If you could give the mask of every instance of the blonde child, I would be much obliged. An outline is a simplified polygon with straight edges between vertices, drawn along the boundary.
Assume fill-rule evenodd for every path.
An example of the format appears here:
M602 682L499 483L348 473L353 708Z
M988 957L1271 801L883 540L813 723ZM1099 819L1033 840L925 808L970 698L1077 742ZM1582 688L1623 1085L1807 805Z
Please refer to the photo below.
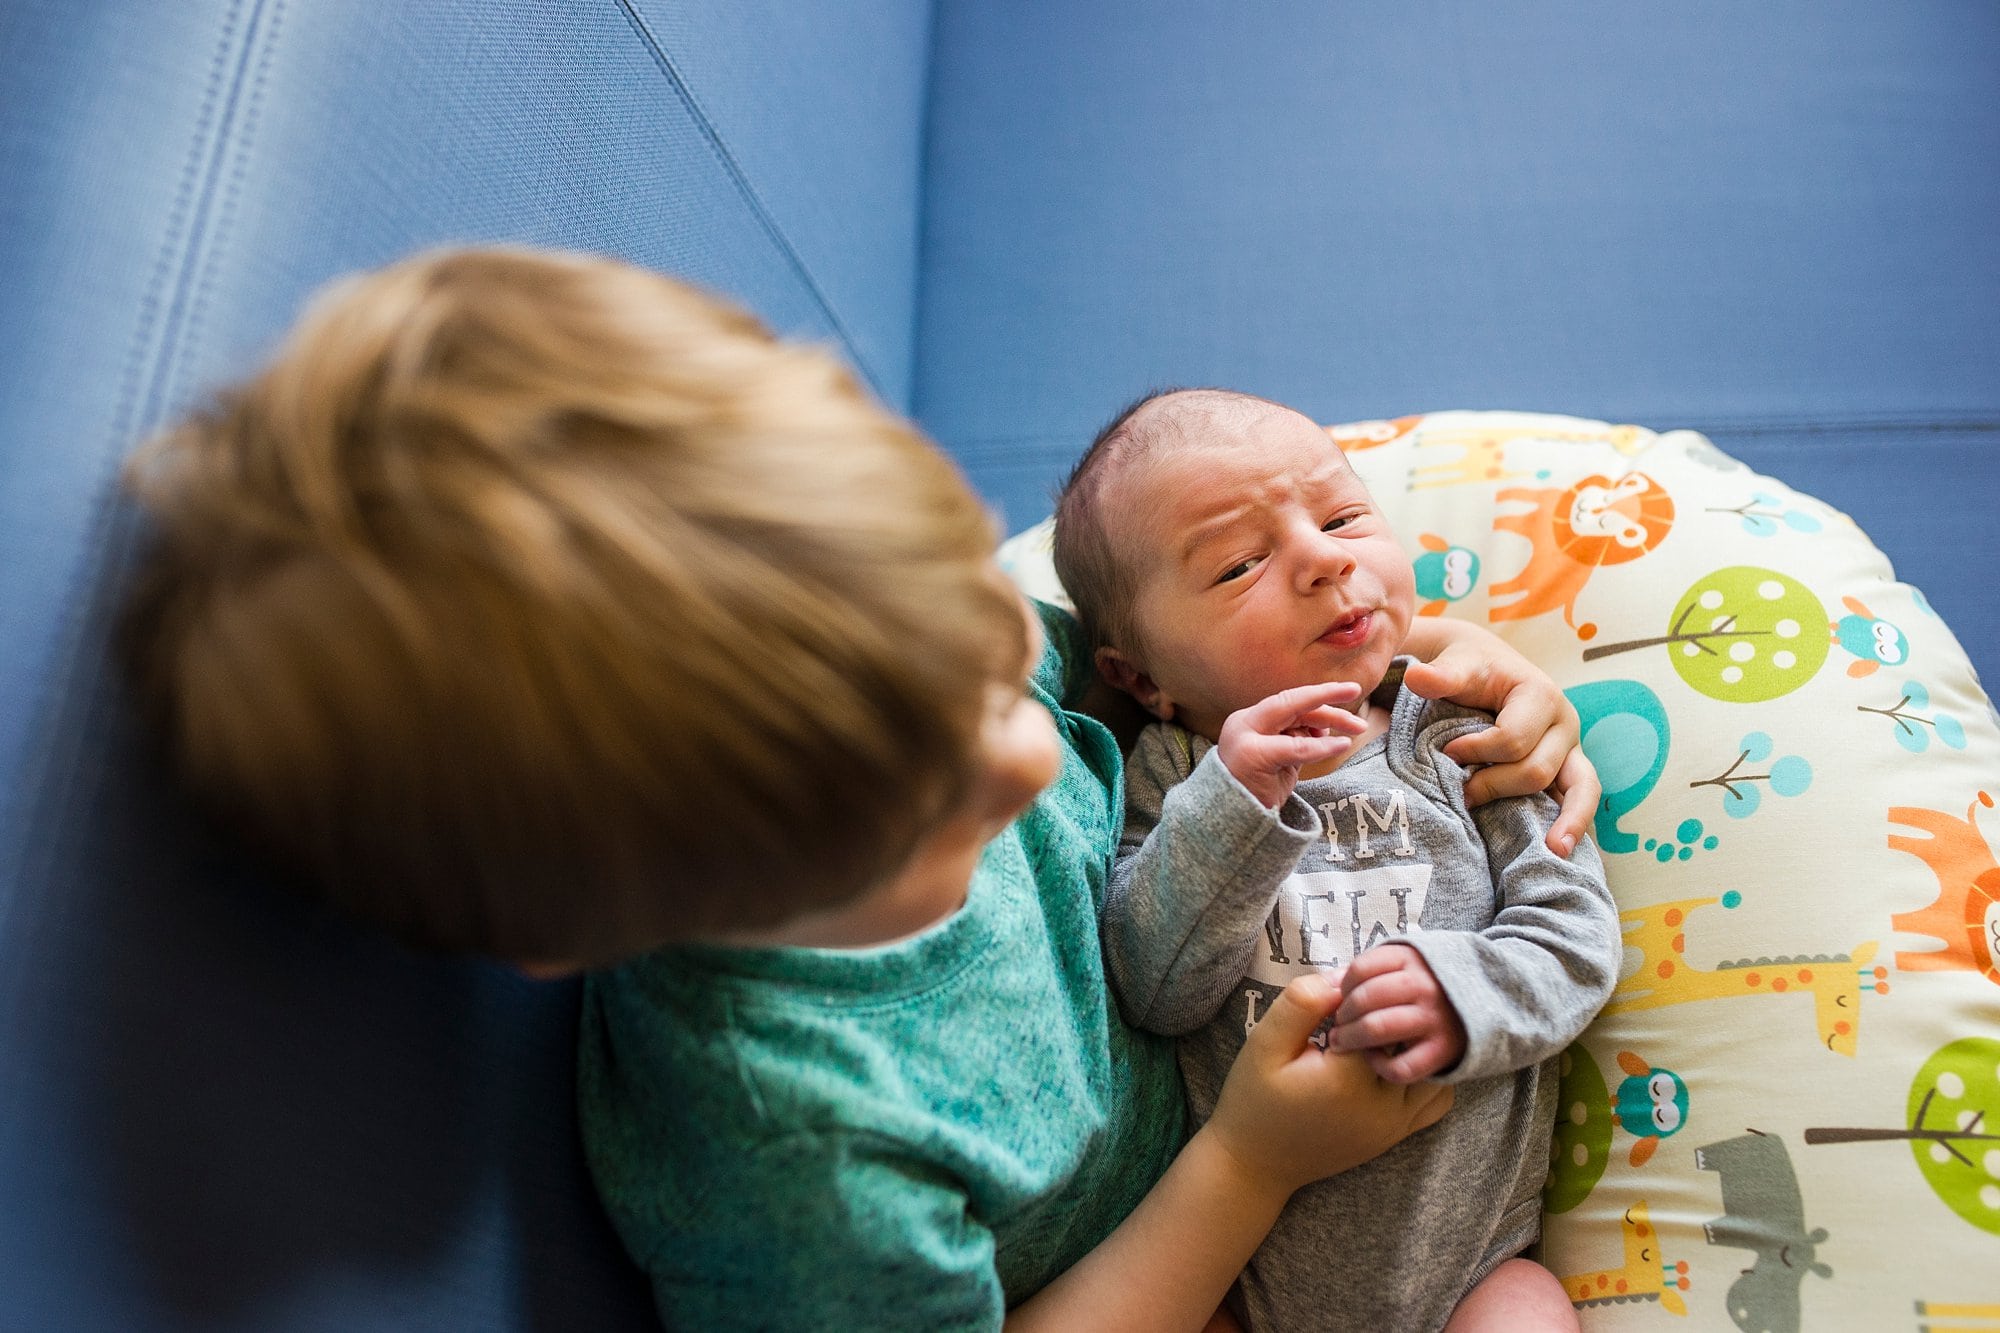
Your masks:
M1104 727L1071 708L1090 674L1069 619L1025 606L995 570L993 523L944 456L865 396L825 352L775 341L748 316L670 280L609 259L496 249L429 254L337 285L317 300L271 365L148 448L130 474L157 532L129 611L125 642L139 695L189 789L323 900L423 946L484 953L543 975L588 968L578 1074L586 1153L608 1210L673 1327L1200 1327L1294 1187L1361 1161L1442 1114L1444 1090L1381 1085L1361 1061L1310 1044L1334 997L1319 978L1288 987L1229 1079L1209 1124L1186 1141L1170 1045L1124 1024L1108 1000L1095 921L1118 825L1119 754ZM1443 686L1507 711L1493 751L1513 784L1536 789L1563 771L1579 830L1597 793L1572 756L1576 725L1552 685L1492 640L1433 638Z
M1372 497L1324 430L1294 411L1248 395L1193 389L1144 399L1106 431L1079 466L1057 509L1056 566L1094 637L1100 670L1154 716L1127 765L1127 821L1103 928L1114 985L1130 1022L1180 1039L1180 1065L1197 1123L1214 1113L1222 1078L1288 982L1324 974L1344 991L1328 1045L1363 1055L1391 1085L1455 1084L1458 1102L1439 1124L1367 1164L1299 1191L1243 1275L1234 1305L1251 1329L1575 1328L1575 1317L1556 1278L1519 1256L1536 1241L1556 1098L1555 1060L1609 997L1620 959L1619 928L1593 847L1565 860L1546 845L1557 807L1539 795L1467 807L1465 773L1446 748L1485 724L1474 714L1403 688L1415 602L1411 565Z

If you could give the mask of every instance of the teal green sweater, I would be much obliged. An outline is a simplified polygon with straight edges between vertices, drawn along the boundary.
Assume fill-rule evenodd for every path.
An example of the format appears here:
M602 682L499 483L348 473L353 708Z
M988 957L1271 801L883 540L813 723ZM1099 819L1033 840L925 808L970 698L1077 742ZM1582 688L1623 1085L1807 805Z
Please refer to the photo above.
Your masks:
M586 987L579 1073L580 1117L589 1165L614 1224L651 1281L662 1318L674 1328L949 1329L998 1326L1005 1308L1034 1293L1108 1235L1164 1170L1184 1136L1181 1094L1170 1043L1126 1027L1108 997L1097 923L1122 811L1118 749L1104 727L1061 706L1079 693L1090 665L1071 620L1044 609L1049 646L1030 689L1055 713L1065 752L1058 780L981 856L964 909L916 939L864 951L671 948L591 979Z

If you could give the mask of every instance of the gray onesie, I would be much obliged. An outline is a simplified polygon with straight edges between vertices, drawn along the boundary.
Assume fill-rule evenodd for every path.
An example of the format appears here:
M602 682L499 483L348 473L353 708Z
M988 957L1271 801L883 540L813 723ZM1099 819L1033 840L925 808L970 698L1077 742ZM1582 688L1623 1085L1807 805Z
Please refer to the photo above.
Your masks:
M1279 811L1266 809L1226 771L1209 742L1168 723L1146 729L1127 764L1127 821L1105 909L1104 942L1120 1004L1131 1023L1175 1037L1191 1111L1205 1123L1248 1029L1289 979L1315 969L1337 975L1358 952L1388 939L1418 948L1463 1020L1469 1039L1464 1059L1437 1079L1456 1084L1456 1104L1444 1119L1368 1163L1298 1191L1247 1268L1233 1300L1249 1330L1438 1329L1477 1279L1536 1241L1555 1108L1556 1058L1600 1009L1615 984L1622 954L1618 922L1595 847L1586 841L1567 862L1543 843L1556 806L1545 796L1497 801L1468 812L1461 769L1439 752L1444 743L1487 724L1487 717L1402 690L1400 663L1374 698L1392 709L1390 727L1328 776L1303 782Z

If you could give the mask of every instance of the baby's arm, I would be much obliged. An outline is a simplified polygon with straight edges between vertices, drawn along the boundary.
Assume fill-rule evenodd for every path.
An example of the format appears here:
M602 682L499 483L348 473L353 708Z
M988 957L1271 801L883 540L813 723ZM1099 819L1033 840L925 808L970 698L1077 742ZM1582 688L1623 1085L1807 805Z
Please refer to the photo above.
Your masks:
M1360 720L1330 703L1351 700L1356 690L1347 684L1287 691L1231 715L1217 745L1195 765L1184 733L1164 727L1146 731L1126 768L1127 820L1102 913L1107 965L1122 1010L1133 1025L1170 1036L1192 1031L1209 1020L1244 975L1279 886L1320 828L1316 814L1290 797L1300 767L1347 749Z
M1547 830L1556 813L1553 801L1536 795L1492 802L1470 812L1483 836L1501 910L1483 932L1424 931L1361 955L1342 978L1345 997L1336 1017L1335 1046L1345 1050L1364 1050L1377 1073L1394 1083L1439 1076L1455 1081L1519 1070L1556 1054L1569 1045L1602 1007L1616 983L1622 950L1617 918L1595 846L1586 840L1565 860L1546 847Z
M1357 1057L1322 1051L1309 1040L1339 998L1331 983L1316 974L1293 981L1251 1031L1224 1085L1215 1111L1127 1220L1083 1259L1007 1317L1008 1329L1201 1330L1296 1187L1360 1164L1441 1117L1450 1106L1449 1087L1394 1087L1377 1081Z

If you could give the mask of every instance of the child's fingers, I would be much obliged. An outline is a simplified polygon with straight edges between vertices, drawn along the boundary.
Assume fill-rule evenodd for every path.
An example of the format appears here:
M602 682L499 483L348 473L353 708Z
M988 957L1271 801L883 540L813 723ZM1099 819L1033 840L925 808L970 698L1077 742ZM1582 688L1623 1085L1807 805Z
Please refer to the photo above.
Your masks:
M1602 786L1595 769L1580 747L1571 751L1553 787L1560 800L1560 811L1547 836L1547 843L1551 850L1565 857L1573 851L1579 839L1591 829L1602 794Z
M1325 1021L1339 1002L1340 989L1327 978L1314 973L1292 980L1272 1003L1263 1017L1246 1037L1239 1059L1251 1059L1261 1064L1282 1063L1292 1060L1304 1052L1313 1034Z
M1529 763L1536 751L1551 734L1547 729L1531 736L1523 736L1519 730L1504 730L1495 724L1458 737L1442 748L1446 756L1461 766L1518 765ZM1553 779L1560 753L1553 745L1564 743L1558 734L1547 748L1541 775L1546 781Z
M1287 1108L1308 1123L1319 1125L1331 1134L1331 1145L1322 1145L1313 1166L1313 1178L1334 1174L1373 1158L1412 1133L1434 1124L1451 1106L1451 1088L1436 1084L1395 1084L1379 1078L1362 1056L1307 1052L1318 1059L1302 1058L1289 1072L1297 1076ZM1269 1124L1258 1127L1265 1140L1271 1139L1275 1129ZM1287 1160L1297 1159L1297 1151L1288 1151Z
M1581 748L1572 746L1556 731L1551 730L1531 752L1517 762L1490 762L1466 780L1465 793L1468 805L1476 807L1496 798L1531 794L1548 788L1558 799L1561 809L1546 839L1549 849L1566 858L1578 840L1590 827L1603 791L1595 770ZM1474 756L1446 750L1456 762L1480 762ZM1470 742L1494 733L1484 732L1460 740Z
M1405 670L1405 682L1412 691L1427 699L1450 699L1468 706L1496 712L1506 692L1476 669L1479 665L1476 653L1461 656L1454 646L1445 649L1429 662L1414 661Z

